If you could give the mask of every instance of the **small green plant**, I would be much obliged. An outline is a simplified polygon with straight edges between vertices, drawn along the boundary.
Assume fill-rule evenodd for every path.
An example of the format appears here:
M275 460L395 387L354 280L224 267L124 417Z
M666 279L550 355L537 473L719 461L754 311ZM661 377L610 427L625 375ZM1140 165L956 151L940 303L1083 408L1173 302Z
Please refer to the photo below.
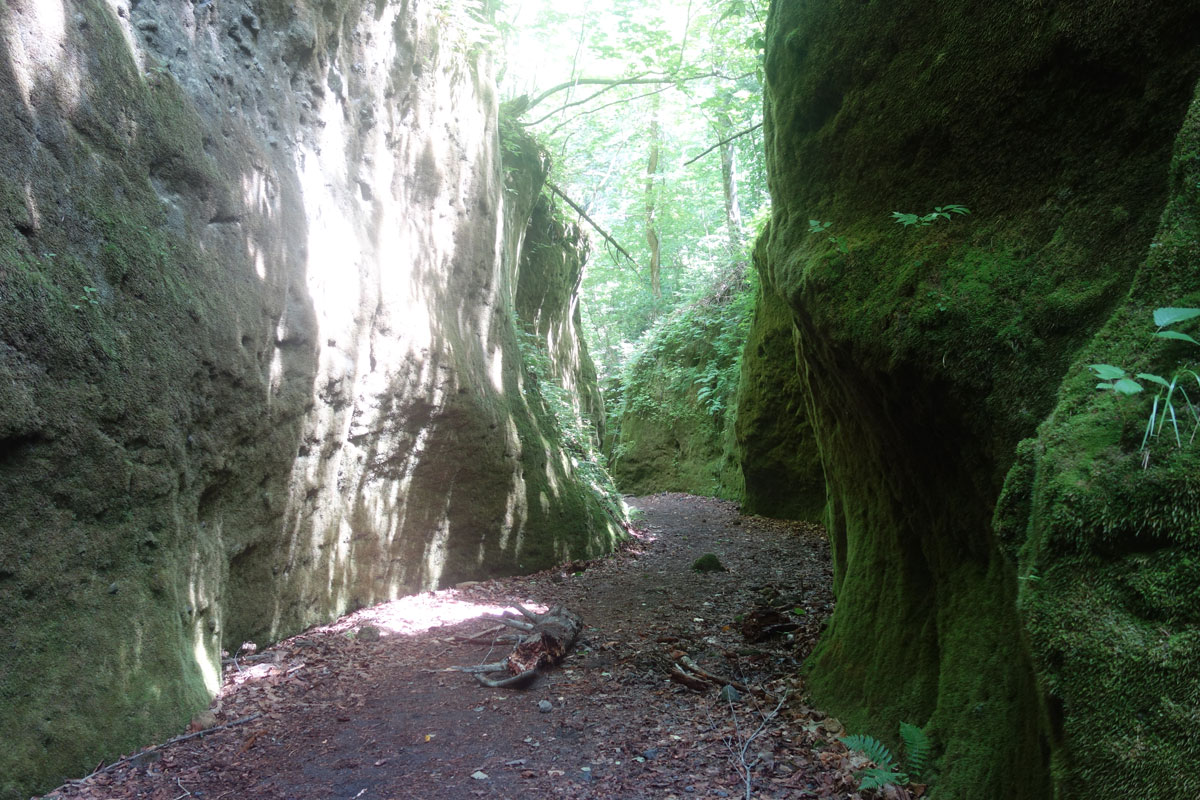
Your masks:
M908 772L902 771L892 753L882 742L871 736L857 734L840 738L848 748L861 752L876 765L863 770L857 775L860 790L883 788L887 786L902 786L909 783L913 778L920 778L927 767L933 742L919 726L901 722L900 734L905 750L905 762Z
M84 294L80 296L78 304L73 304L72 307L75 310L81 310L84 303L94 306L99 306L97 295L99 291L96 287L86 286L83 289Z
M603 455L598 451L598 439L594 424L581 413L571 394L555 376L551 356L537 335L521 327L518 331L518 345L526 370L527 385L530 396L540 398L548 414L547 421L553 425L561 446L571 459L577 474L582 483L615 520L624 520L623 502L608 472Z
M831 243L844 255L849 255L850 251L848 244L848 238L843 235L840 236L831 234L827 236L827 240ZM824 222L814 219L809 219L809 232L817 234L827 233L833 222L828 221Z
M968 208L957 204L948 205L935 207L934 211L928 214L920 215L912 213L894 212L892 214L894 221L906 227L915 226L929 226L939 219L951 220L951 214L966 215L971 213Z
M1183 447L1178 414L1176 408L1178 402L1186 423L1189 413L1194 424L1189 444L1193 441L1200 426L1200 413L1187 394L1182 382L1189 375L1200 385L1200 375L1188 366L1179 368L1170 379L1151 373L1139 373L1132 375L1122 368L1107 364L1093 364L1088 367L1101 380L1095 388L1129 396L1139 394L1145 389L1137 380L1145 381L1158 386L1144 433L1140 449L1144 451L1151 438L1159 436L1169 418L1178 447ZM1200 347L1200 342L1191 336L1179 331L1165 329L1180 322L1200 317L1200 308L1163 307L1154 310L1153 317L1156 328L1154 337L1187 342ZM1183 398L1181 404L1176 398L1176 393Z

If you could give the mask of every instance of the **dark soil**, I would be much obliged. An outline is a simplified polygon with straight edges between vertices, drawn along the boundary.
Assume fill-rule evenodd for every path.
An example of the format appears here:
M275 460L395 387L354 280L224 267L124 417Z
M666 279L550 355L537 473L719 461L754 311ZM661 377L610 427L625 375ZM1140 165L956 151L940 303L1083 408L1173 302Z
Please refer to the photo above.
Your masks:
M407 798L746 798L748 766L751 793L757 798L854 797L852 771L864 762L835 741L841 725L802 704L801 666L832 607L829 549L819 526L739 516L731 503L680 495L659 495L631 501L643 514L629 547L610 557L527 576L469 584L363 610L228 664L213 712L193 720L193 730L211 729L206 734L145 751L133 761L59 789L52 797L167 800L232 798L377 800ZM445 668L502 660L510 646L493 640L461 641L496 624L478 617L515 601L539 612L558 602L582 616L586 626L575 651L526 690L484 689L469 675ZM695 572L693 562L706 553L714 553L725 570ZM723 680L715 684L675 666L686 660ZM743 687L737 698L719 696L725 679ZM681 671L696 689L668 676Z

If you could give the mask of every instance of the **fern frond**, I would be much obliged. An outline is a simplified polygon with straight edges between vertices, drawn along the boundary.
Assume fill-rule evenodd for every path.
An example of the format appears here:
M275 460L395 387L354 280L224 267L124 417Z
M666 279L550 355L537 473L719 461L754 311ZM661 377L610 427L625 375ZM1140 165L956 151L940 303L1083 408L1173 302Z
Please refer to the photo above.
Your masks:
M928 764L928 760L932 749L932 739L919 727L908 723L900 722L900 735L904 744L906 765L911 773L919 778Z
M858 788L862 790L882 788L889 785L903 786L909 782L908 776L903 773L877 768L869 768L858 774L859 784Z
M851 749L861 752L879 767L888 772L894 772L895 763L894 758L889 749L876 738L866 735L857 734L840 738L842 743Z

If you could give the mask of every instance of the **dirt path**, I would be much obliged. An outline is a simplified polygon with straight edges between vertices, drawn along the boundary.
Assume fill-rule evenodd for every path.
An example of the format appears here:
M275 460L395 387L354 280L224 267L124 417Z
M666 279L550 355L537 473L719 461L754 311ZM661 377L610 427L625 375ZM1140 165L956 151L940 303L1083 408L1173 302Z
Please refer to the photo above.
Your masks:
M232 798L381 800L474 798L746 798L746 764L754 798L853 797L852 762L841 745L827 746L842 731L836 722L800 705L797 671L831 608L829 551L819 527L738 516L733 504L681 495L659 495L632 501L643 513L637 538L621 553L588 564L420 595L358 612L228 666L213 715L193 722L194 728L257 718L146 753L135 761L56 792L58 798L174 800ZM582 616L586 625L581 642L564 663L526 690L490 690L445 667L502 660L509 646L459 640L493 625L477 617L515 600L540 610L559 602ZM668 677L684 656L705 670L750 688L733 701L718 695L719 685L696 691ZM729 571L700 573L690 569L695 558L713 552Z

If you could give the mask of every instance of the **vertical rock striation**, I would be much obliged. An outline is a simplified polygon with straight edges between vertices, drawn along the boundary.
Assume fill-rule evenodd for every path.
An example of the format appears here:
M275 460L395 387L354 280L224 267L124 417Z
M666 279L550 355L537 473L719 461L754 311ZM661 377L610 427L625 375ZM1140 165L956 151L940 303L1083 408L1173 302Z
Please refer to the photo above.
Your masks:
M563 454L545 410L528 404L516 312L523 260L520 247L536 194L535 182L506 194L484 30L465 8L432 2L163 0L12 0L0 5L0 608L6 635L0 645L0 798L20 797L179 727L216 687L221 647L276 638L356 606L472 577L525 570L610 549L619 531ZM562 319L552 357L579 387L593 380L587 355L565 333L575 324L567 309L538 308ZM546 296L546 303L573 303L566 291Z
M894 741L900 720L924 726L942 749L936 796L983 798L1132 796L1162 798L1195 795L1188 765L1196 761L1196 531L1194 451L1154 452L1154 469L1141 474L1136 420L1123 429L1113 397L1099 396L1083 366L1098 361L1158 366L1176 352L1149 348L1149 310L1156 305L1195 305L1195 118L1180 132L1200 71L1200 13L1194 3L924 4L774 3L768 25L766 131L773 214L765 247L764 288L789 310L796 333L796 363L828 487L827 523L834 548L837 610L811 665L811 691L852 730ZM951 202L969 207L972 215L904 229L891 220L894 210L922 215ZM810 234L811 219L831 223L829 234ZM747 464L747 495L760 479ZM1037 439L1018 446L1050 414Z

